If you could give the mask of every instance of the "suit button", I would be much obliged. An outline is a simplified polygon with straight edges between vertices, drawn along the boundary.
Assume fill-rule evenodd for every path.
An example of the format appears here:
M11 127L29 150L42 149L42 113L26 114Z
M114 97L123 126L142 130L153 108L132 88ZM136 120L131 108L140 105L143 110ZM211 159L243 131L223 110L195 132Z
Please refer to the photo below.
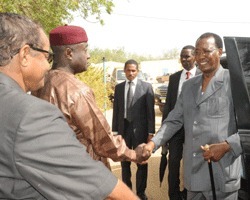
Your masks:
M194 121L194 125L197 125L199 123L196 121Z
M195 156L197 155L194 151L193 156L193 157L197 157Z

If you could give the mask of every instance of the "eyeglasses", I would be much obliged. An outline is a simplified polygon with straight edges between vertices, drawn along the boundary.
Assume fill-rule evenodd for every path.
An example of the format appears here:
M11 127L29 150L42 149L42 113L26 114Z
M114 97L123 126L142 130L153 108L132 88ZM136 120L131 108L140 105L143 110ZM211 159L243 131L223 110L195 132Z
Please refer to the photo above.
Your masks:
M199 51L201 50L195 50L195 56L199 56L203 55L208 56L214 52L214 51L219 49L216 48L215 49L209 50Z
M47 56L45 56L49 64L50 63L53 61L53 56L55 55L51 52L47 51L46 50L35 47L31 44L28 44L30 47L32 49L39 52L47 53Z

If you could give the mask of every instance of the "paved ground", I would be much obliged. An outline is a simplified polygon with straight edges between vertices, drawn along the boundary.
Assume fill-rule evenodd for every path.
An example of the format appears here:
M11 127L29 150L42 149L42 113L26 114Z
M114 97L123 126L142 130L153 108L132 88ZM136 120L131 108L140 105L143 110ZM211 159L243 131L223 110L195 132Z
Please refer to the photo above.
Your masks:
M168 169L166 169L166 170L163 182L160 188L159 173L159 167L161 155L161 149L158 150L158 151L153 154L149 160L149 164L147 188L146 193L149 199L150 200L168 200L168 190L167 181L168 173ZM120 162L115 162L111 161L112 171L117 177L121 179L121 169ZM159 107L155 107L156 117L156 129L157 131L161 124L161 114L158 108ZM136 164L132 163L132 174L133 190L135 193L135 182ZM109 111L106 111L105 115L111 126L112 116L112 110L107 110ZM181 171L181 175L182 177L182 173Z

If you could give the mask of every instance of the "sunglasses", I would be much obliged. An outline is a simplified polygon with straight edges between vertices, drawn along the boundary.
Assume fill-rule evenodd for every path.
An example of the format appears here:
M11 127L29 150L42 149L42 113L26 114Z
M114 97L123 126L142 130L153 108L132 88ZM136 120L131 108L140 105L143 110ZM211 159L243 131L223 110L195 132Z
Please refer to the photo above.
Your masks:
M35 47L31 44L28 44L30 47L32 49L39 52L46 53L46 55L45 56L49 64L50 63L54 60L53 59L54 54L52 52L44 50L45 49L42 49Z

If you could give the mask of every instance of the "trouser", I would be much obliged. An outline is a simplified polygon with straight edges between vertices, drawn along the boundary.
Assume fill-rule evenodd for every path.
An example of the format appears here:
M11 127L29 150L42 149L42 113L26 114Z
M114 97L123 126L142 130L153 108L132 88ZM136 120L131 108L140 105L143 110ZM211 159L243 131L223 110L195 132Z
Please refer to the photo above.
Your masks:
M136 181L136 193L140 195L141 194L145 193L146 188L147 184L148 166L148 164L143 165L137 164ZM124 161L126 162L121 162L122 170L122 179L125 184L132 189L131 175L131 166L130 168L131 162Z
M136 179L136 191L138 195L143 194L144 194L145 191L147 186L148 166L148 164L143 165L137 164ZM134 139L133 122L128 122L126 119L125 121L125 133L124 138L126 142L126 144L128 148L133 149L137 147L137 142L135 138ZM125 184L132 189L132 185L131 178L132 174L131 173L131 162L126 161L122 161L124 162L121 162L122 172L122 179Z
M170 200L176 200L180 199L179 195L180 191L180 164L182 157L183 153L184 133L183 129L182 129L174 135L169 141L169 158L168 163L169 171L168 176L169 194Z
M187 191L187 200L213 200L213 196L212 191L204 192L195 192ZM220 191L216 191L216 196L217 200L238 200L238 191L230 192L225 193Z

